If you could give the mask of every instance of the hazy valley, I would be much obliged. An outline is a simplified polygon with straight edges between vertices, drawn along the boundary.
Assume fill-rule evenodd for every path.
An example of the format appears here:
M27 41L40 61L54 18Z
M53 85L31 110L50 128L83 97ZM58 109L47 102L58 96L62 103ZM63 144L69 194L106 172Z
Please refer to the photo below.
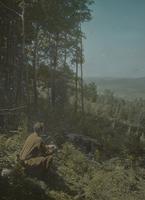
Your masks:
M94 82L97 86L98 92L102 92L107 89L113 91L114 95L117 96L127 99L131 100L132 99L141 98L145 98L145 77L135 78L117 78L99 77L86 77L85 79L86 83Z

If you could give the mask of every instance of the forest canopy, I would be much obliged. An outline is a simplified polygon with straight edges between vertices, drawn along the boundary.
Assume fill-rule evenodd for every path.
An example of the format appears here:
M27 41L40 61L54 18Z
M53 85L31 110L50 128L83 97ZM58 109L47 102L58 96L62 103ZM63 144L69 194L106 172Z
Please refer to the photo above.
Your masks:
M21 113L25 112L27 116L33 114L37 115L37 111L40 100L43 95L47 96L47 107L51 106L54 110L58 107L63 107L69 103L69 93L74 87L74 94L76 97L76 111L78 108L78 90L81 90L81 99L82 111L83 109L83 66L84 59L82 42L84 35L81 28L81 24L90 20L91 18L91 14L90 5L94 2L91 0L66 0L68 1L62 0L35 0L31 1L23 0L8 0L6 1L0 0L0 58L0 91L2 95L0 97L0 104L2 109L19 108Z

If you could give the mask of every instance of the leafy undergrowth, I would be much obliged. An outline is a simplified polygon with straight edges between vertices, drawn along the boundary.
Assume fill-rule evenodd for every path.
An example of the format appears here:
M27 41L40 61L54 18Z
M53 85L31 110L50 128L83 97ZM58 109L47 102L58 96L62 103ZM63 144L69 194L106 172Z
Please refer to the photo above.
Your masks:
M130 165L124 164L127 162L121 160L117 158L100 163L96 161L92 161L88 159L85 155L78 150L72 145L68 143L63 144L60 152L55 156L53 165L52 170L48 175L47 181L39 180L35 178L31 178L24 174L20 167L16 163L16 155L20 150L22 144L24 140L23 134L20 134L9 137L3 136L0 137L0 169L12 166L15 170L12 176L7 178L0 177L0 194L2 200L17 200L19 199L36 200L78 200L132 200L145 199L145 169L138 167L134 168Z

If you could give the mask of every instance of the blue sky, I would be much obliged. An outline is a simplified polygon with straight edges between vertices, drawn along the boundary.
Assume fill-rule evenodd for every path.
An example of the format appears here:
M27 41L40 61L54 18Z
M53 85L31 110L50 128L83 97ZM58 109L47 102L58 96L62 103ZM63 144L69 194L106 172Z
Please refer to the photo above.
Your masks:
M84 66L84 76L122 77L139 77L145 76L145 0L95 0L95 4L92 6L93 14L92 12L93 17L91 21L87 23L83 24L82 28L85 33L87 38L84 42L85 63Z

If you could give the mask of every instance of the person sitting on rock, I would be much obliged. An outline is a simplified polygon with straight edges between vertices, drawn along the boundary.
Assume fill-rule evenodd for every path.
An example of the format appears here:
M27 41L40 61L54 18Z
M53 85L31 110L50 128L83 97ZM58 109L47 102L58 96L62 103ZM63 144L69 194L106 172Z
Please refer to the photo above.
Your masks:
M51 144L52 145L46 145L43 140L42 141L41 135L44 131L44 124L40 122L37 122L34 126L34 132L30 135L28 137L25 142L21 151L19 155L19 160L27 170L31 170L32 173L35 170L33 169L38 170L42 172L47 171L50 166L52 162L53 156L54 151L56 150L56 146Z

